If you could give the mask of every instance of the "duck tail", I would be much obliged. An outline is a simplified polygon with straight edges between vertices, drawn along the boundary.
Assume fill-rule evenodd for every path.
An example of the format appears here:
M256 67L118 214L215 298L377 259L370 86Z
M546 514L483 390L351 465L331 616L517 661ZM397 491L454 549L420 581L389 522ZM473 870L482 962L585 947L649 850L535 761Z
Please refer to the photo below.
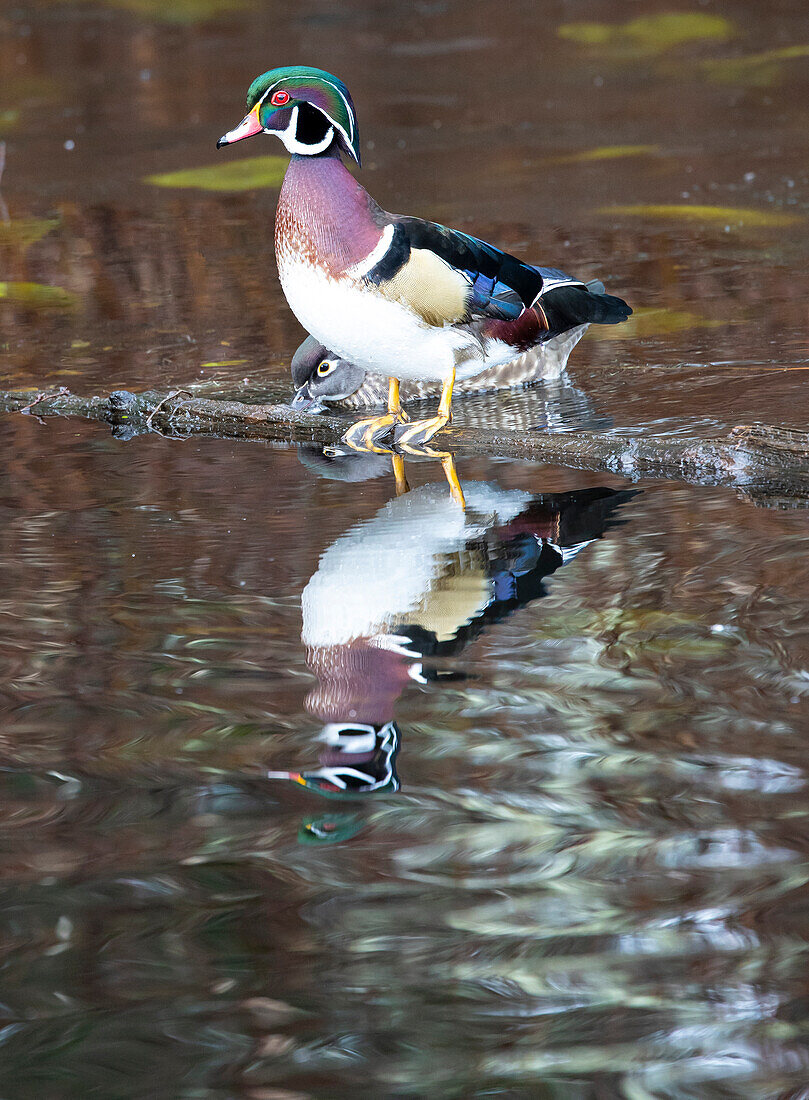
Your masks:
M574 284L556 286L541 295L535 304L541 306L551 330L563 332L575 326L591 323L604 324L617 324L626 320L633 312L630 306L621 298L605 293L603 284L596 280L586 285Z

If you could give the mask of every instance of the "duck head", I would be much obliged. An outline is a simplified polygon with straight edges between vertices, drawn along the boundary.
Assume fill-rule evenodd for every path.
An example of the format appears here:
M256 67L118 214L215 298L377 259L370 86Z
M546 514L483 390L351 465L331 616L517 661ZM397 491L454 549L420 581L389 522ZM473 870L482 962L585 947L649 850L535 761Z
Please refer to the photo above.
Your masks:
M260 133L276 134L291 154L316 156L325 152L335 141L344 152L360 163L359 137L355 109L348 90L340 79L322 70L304 66L271 69L254 80L247 93L247 114L238 126L221 137L217 143L217 149Z
M336 356L310 335L297 349L291 361L291 371L296 391L291 403L293 409L301 411L321 412L329 402L339 401L353 394L365 379L365 371L349 361Z

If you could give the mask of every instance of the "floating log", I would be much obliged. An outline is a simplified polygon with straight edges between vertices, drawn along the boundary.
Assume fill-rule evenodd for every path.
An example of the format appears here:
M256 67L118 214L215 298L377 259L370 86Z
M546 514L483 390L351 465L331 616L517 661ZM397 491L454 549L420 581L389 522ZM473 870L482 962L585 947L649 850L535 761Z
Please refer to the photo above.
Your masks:
M676 479L695 484L733 486L762 504L805 507L809 502L809 433L760 424L734 427L726 436L707 438L676 436L619 436L587 431L551 434L539 430L519 432L449 426L435 437L431 445L460 456L485 455L525 459L596 471L606 471L632 479ZM117 436L126 437L151 431L174 437L201 435L250 440L268 440L338 446L351 418L298 412L283 404L257 404L197 397L184 390L142 392L116 391L108 396L81 397L63 389L39 393L0 390L0 411L16 411L38 416L74 416L109 422Z

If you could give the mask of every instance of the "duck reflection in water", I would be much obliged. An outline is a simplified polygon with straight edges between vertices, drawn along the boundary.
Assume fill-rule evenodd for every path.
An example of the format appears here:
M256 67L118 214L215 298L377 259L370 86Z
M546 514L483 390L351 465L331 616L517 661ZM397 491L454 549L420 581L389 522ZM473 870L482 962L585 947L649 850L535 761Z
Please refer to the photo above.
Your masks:
M307 651L307 662L319 681L307 697L306 709L321 721L319 766L310 770L268 772L269 778L290 780L331 799L352 800L399 790L396 762L401 733L395 721L396 703L409 683L464 678L448 661L484 630L547 592L544 581L618 522L617 509L636 493L600 487L565 493L535 495L519 489L505 489L492 482L466 482L464 486L465 508L452 497L445 483L424 485L390 499L373 517L350 528L327 548L302 594L302 639ZM371 454L329 458L318 452L303 452L302 461L326 477L352 481L381 475L390 469L388 458ZM301 839L322 842L344 839L359 827L350 816L335 814L308 820Z

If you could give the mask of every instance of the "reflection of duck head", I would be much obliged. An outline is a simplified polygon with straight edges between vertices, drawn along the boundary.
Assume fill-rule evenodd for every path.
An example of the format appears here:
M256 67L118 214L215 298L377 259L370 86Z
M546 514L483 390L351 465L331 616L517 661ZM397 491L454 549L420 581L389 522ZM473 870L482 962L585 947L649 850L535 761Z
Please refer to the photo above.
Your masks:
M398 790L400 785L395 770L395 760L399 745L399 731L394 722L388 722L381 726L359 723L326 723L318 738L326 746L319 756L321 767L301 772L268 771L268 778L291 780L326 797L349 800L358 796Z
M318 846L342 843L356 835L363 828L363 819L356 813L335 812L316 815L308 815L304 818L298 831L298 840L301 844Z
M449 496L444 485L426 485L388 501L373 517L352 527L327 548L302 595L302 640L307 648L307 661L319 681L307 698L307 709L322 721L320 768L297 772L271 772L269 777L289 779L329 797L345 799L398 790L395 762L400 737L394 718L396 703L410 680L426 681L459 674L441 667L441 659L455 655L488 625L545 594L545 580L616 523L615 512L634 493L597 488L568 493L534 496L522 490L506 490L492 483L478 482L465 485L466 509Z

